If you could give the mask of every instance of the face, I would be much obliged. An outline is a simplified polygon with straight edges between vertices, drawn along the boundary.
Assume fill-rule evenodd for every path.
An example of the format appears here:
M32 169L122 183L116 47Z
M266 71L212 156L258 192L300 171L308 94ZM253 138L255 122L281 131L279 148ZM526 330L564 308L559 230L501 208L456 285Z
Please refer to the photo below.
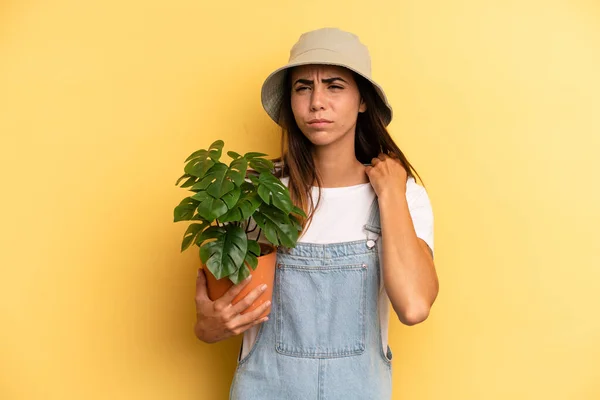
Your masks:
M308 65L293 68L291 72L291 106L296 123L305 136L315 145L327 145L335 142L349 135L354 135L358 113L366 111L366 105L361 99L358 88L351 71L343 67L320 65Z

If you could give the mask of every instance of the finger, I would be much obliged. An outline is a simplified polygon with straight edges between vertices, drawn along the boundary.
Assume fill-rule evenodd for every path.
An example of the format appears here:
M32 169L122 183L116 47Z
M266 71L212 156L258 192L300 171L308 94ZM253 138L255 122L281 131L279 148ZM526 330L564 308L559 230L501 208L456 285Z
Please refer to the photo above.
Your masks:
M392 160L397 164L402 165L401 161L399 157L399 156L392 152L391 151L388 155L388 157Z
M239 331L241 333L246 332L245 331L254 326L265 322L269 319L268 315L267 317L261 318L259 318L247 324L241 326L237 328Z
M262 304L255 309L248 313L244 314L240 314L234 318L234 325L240 327L254 322L261 319L261 315L266 311L271 304L270 300Z
M382 161L377 157L373 158L371 161L371 165L374 166L378 163Z
M207 289L207 283L204 270L202 269L198 269L198 273L196 283L196 300L205 300L209 298L208 296Z
M378 156L378 159L382 161L385 161L387 157L388 156L384 153L380 153Z
M266 290L266 284L264 284L254 289L241 300L233 306L232 311L235 314L240 314L253 304L256 299Z
M231 304L233 300L244 288L252 279L252 275L249 275L246 279L228 289L223 296L215 301L217 303L222 306L227 306Z

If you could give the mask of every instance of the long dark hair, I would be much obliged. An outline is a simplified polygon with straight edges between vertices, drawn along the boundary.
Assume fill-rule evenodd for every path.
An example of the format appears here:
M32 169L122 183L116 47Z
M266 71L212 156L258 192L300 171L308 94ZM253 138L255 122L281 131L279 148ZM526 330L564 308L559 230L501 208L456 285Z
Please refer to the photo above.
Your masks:
M290 177L288 186L293 203L304 211L309 216L305 219L301 218L303 229L309 224L316 208L320 202L322 182L316 170L314 160L312 156L312 143L306 138L297 125L291 107L291 99L292 83L288 69L280 114L280 124L282 128L281 156L273 160L276 166L276 176L281 177ZM355 137L355 152L357 160L364 164L370 164L372 159L383 153L396 157L402 164L406 170L409 177L415 178L415 174L422 181L419 175L403 153L395 143L388 132L384 123L384 115L382 111L386 106L370 82L359 74L352 72L361 97L367 105L366 111L358 114ZM316 186L320 189L316 205L311 195L312 186Z

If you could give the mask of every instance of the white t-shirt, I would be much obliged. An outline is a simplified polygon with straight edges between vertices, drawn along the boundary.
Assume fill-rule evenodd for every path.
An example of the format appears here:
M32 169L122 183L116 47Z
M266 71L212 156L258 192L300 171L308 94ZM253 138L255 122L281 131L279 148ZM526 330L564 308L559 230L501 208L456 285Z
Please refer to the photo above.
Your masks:
M314 214L311 224L298 240L299 242L325 244L361 240L366 239L366 231L364 227L368 220L371 205L375 197L375 193L370 183L366 183L347 187L327 188L321 188L321 200ZM423 239L433 251L433 214L429 198L425 189L417 183L413 178L409 178L406 187L406 196L410 214L417 237ZM381 281L379 297L379 315L381 324L382 346L385 354L388 341L388 327L390 307L389 300L383 284L383 274L381 274ZM256 339L260 326L256 325L244 332L242 353L239 357L243 358L248 354ZM318 195L318 188L313 187L312 195L316 205ZM382 261L382 246L378 246L380 263ZM289 178L281 178L282 183L288 186ZM266 240L261 233L260 241Z

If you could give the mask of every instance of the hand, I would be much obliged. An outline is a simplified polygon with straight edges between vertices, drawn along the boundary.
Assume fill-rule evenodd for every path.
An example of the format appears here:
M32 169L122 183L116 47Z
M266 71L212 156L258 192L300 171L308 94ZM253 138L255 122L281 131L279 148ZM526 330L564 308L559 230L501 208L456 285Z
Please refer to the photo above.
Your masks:
M398 158L394 156L389 156L381 152L378 157L372 159L371 166L366 166L365 171L376 194L379 197L390 192L395 192L404 196L406 191L406 184L408 175L406 170Z
M270 301L265 302L251 312L241 315L264 291L260 286L256 288L233 306L232 301L250 281L251 277L233 286L219 299L212 301L208 297L205 274L203 270L199 270L196 285L196 294L195 298L197 318L195 329L196 336L201 340L207 343L214 343L242 333L253 326L266 321L269 317L259 318L262 313L269 307Z

